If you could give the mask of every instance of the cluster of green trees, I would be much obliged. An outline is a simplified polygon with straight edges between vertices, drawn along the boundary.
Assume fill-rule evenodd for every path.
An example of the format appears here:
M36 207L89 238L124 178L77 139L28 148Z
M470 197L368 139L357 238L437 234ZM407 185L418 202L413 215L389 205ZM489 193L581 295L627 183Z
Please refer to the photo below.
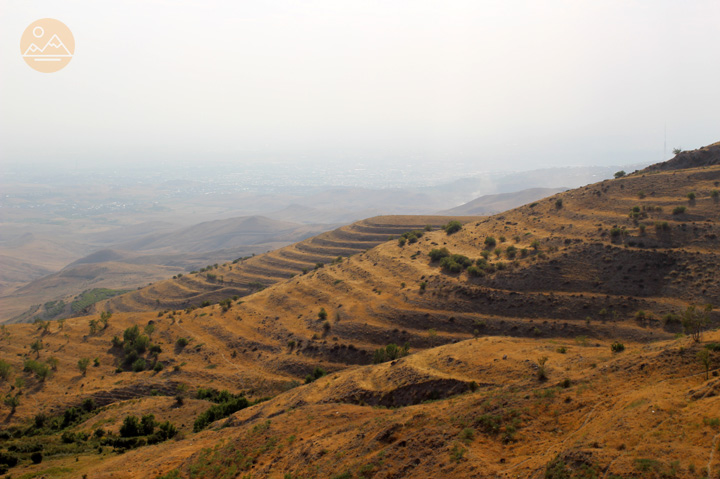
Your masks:
M124 331L122 341L118 336L114 336L112 340L113 348L122 348L122 355L121 360L122 368L136 372L152 369L158 371L163 370L163 365L158 359L158 355L162 352L162 348L158 345L151 343L150 336L154 330L154 326L150 323L145 328L146 334L141 334L138 326L134 325L128 328Z
M200 388L197 393L197 398L207 400L216 403L197 417L194 423L193 428L195 432L199 432L215 421L227 417L240 410L244 409L261 401L251 402L242 395L232 394L226 390L220 391L213 388Z
M412 244L417 243L418 240L423 236L424 232L419 230L414 230L412 231L406 232L402 234L398 241L399 246L405 246L406 243Z
M113 446L117 449L130 449L143 446L147 444L156 444L174 437L177 433L177 428L170 421L157 422L153 414L142 415L140 419L133 415L126 416L119 430L120 437L108 438L107 443Z
M484 256L476 260L472 260L466 256L458 254L453 254L445 247L437 249L433 249L428 253L433 262L439 262L440 267L446 271L452 273L460 273L465 270L467 270L468 275L472 277L480 277L493 272L497 270L504 269L505 265L500 262L490 264Z
M385 348L380 348L375 351L373 357L373 363L378 364L389 361L392 361L409 355L410 348L408 343L406 343L401 347L393 343L389 343Z

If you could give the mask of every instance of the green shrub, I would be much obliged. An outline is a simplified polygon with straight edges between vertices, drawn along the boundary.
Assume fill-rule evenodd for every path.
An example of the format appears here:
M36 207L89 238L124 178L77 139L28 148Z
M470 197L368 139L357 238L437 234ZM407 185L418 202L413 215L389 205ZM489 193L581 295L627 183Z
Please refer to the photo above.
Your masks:
M481 277L485 275L485 271L482 269L476 266L471 266L467 268L467 272L470 277Z
M438 261L446 257L450 256L450 251L446 248L441 248L439 249L432 249L428 254L433 262Z
M625 350L625 348L624 344L619 342L616 342L611 345L611 350L613 353L617 353L621 352Z
M617 171L614 175L615 178L620 178L626 176L626 172L623 170Z
M249 401L244 397L233 397L232 399L212 406L207 410L198 416L194 423L193 429L196 433L206 428L211 423L228 416L251 405Z
M136 437L141 435L141 427L137 417L133 415L126 416L119 430L121 437Z
M9 381L10 378L12 374L12 368L10 364L4 360L0 359L0 379L7 381Z
M677 215L684 214L686 211L686 207L684 206L678 206L674 208L672 212L673 215Z
M176 346L180 348L184 348L185 347L189 344L189 340L188 339L184 337L181 337L176 340Z
M380 348L375 351L373 357L373 363L377 364L388 361L392 361L406 356L409 354L409 344L405 343L403 347L400 347L393 343L391 343L384 348Z
M455 274L463 271L463 266L453 260L449 257L445 257L440 262L440 266L446 271L450 273Z
M495 238L491 236L487 236L484 241L484 245L488 248L492 248L496 246L497 242Z
M305 378L305 383L308 384L326 375L326 371L323 369L319 367L315 367L312 373L307 375Z
M462 224L458 221L454 220L447 223L447 224L443 226L443 229L446 233L448 235L454 234L462 229Z
M137 358L132 364L132 370L135 372L140 372L145 370L147 365L146 360L143 358Z

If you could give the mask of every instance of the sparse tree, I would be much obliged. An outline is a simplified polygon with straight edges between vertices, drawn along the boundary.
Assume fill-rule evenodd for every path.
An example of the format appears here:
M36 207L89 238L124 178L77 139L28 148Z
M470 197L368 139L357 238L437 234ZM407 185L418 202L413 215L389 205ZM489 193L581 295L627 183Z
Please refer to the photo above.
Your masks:
M43 335L48 333L48 330L50 325L49 321L38 320L36 323L38 326L38 330L41 330Z
M9 381L10 378L12 374L12 368L10 364L4 360L0 359L0 379L4 380L5 381Z
M3 402L7 406L11 408L11 414L14 414L16 410L20 403L20 398L19 400L20 393L19 393L15 395L14 396L8 393L4 398Z
M89 320L89 324L90 334L93 335L97 333L98 329L98 324L99 324L98 320L94 319L90 319L92 320Z
M187 384L183 383L182 383L177 386L176 390L176 394L175 398L177 407L178 406L182 406L184 403L185 398L189 389Z
M107 329L109 325L109 321L112 316L112 313L106 311L102 311L100 315L100 323L102 324L102 328L103 330Z
M614 175L615 178L620 178L626 176L626 172L623 170L617 171Z
M431 329L428 330L428 334L430 341L431 347L434 347L437 336L437 332L436 330L431 328Z
M710 311L712 311L712 305L708 304L702 309L692 305L688 306L683 315L682 324L687 334L691 335L692 339L696 342L700 341L703 333L706 329L710 322Z
M155 330L155 327L153 323L148 323L144 328L144 332L148 337L152 337L151 336Z
M324 308L321 308L320 313L319 311L318 316L319 320L323 320L323 321L327 319L328 314Z
M78 368L81 372L83 376L85 376L87 371L87 369L90 363L90 359L88 358L81 358L78 362Z
M43 345L42 341L38 339L32 343L31 343L30 347L32 351L36 353L36 357L40 358L39 357L40 351L41 350L43 349Z
M65 321L67 321L63 318L58 320L57 321L58 325L60 330L64 330Z
M676 155L677 155L683 152L682 148L673 148L673 154Z
M59 361L56 357L52 356L50 356L46 361L47 363L53 371L57 371Z
M704 348L700 350L697 354L698 360L702 363L705 368L706 374L706 382L709 378L709 372L711 361L709 350Z
M539 380L543 381L547 379L547 375L546 364L548 360L548 357L544 356L536 360L538 368L537 371L537 376Z

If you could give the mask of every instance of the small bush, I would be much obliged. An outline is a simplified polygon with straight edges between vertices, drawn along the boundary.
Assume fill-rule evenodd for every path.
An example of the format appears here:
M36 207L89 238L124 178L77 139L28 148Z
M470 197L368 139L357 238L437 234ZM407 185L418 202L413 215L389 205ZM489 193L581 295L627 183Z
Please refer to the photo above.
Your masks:
M428 254L433 262L438 261L446 257L450 257L450 251L446 248L441 248L439 249L432 249Z
M626 172L623 170L617 171L614 175L615 178L620 178L626 176Z
M470 277L481 277L485 275L485 271L482 269L476 266L471 266L467 268L467 272Z
M326 375L327 374L325 370L319 367L315 367L312 373L307 375L305 379L305 384L308 384Z
M186 347L189 344L189 340L188 339L184 337L181 337L177 339L176 344L177 347L182 348Z
M672 212L673 215L677 215L684 214L686 211L686 207L684 206L678 206L674 208Z
M611 345L611 351L614 353L619 353L624 351L625 349L624 343L616 342Z
M453 220L443 226L443 229L446 233L448 235L454 234L462 229L462 224L458 221Z

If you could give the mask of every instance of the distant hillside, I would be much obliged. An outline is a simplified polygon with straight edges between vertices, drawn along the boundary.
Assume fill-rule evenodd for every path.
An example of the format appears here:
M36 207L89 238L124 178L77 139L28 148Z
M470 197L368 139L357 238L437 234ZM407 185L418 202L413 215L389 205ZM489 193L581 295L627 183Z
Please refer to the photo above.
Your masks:
M261 216L249 216L218 220L201 223L167 233L155 234L116 245L116 249L147 253L184 253L205 252L263 243L270 241L277 242L291 242L298 241L329 228L328 224L316 225L304 225L292 222L275 220Z
M196 306L206 301L216 302L231 296L246 296L280 281L314 270L325 265L335 264L342 259L370 249L385 241L412 230L424 231L426 227L436 229L452 220L468 221L478 218L463 216L447 216L393 215L366 219L273 251L252 257L247 257L179 277L166 280L95 305L95 310L128 311L145 311L165 308L174 309Z
M679 153L673 158L668 161L649 166L642 172L650 172L667 171L680 169L704 167L720 165L720 142L715 143L695 150L683 151Z
M441 212L438 214L457 215L487 215L499 213L555 194L566 190L569 188L532 188L515 192L489 195L485 195L475 199L465 204Z
M169 232L162 232L138 237L138 227L130 227L128 231L117 232L118 237L137 237L113 248L102 249L74 261L57 272L49 274L44 270L45 275L24 285L16 285L14 290L0 297L0 322L20 322L31 321L35 318L52 319L79 314L68 307L56 308L58 302L69 305L77 295L86 290L95 288L122 289L134 289L196 269L241 257L264 253L330 229L336 225L322 224L304 224L280 221L258 216L251 216L207 222ZM11 275L16 268L28 271L28 263L14 261L8 257L7 266L0 275ZM167 224L158 222L149 226L157 230L166 228ZM43 307L50 302L51 308Z

